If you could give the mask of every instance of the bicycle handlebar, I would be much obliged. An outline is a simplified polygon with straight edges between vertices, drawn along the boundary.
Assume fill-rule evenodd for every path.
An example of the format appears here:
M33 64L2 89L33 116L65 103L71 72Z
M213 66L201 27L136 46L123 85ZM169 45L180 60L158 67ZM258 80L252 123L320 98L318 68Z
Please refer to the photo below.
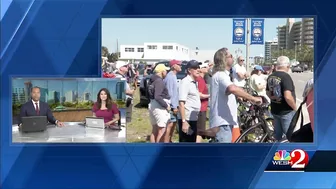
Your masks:
M246 107L250 107L252 105L263 107L265 107L269 106L269 102L267 100L264 96L256 95L252 95L255 97L260 97L262 99L262 103L260 105L252 103L252 102L241 100L239 100L237 101Z
M269 104L269 103L265 97L260 95L254 95L252 96L259 97L262 99L262 103L261 106L268 106Z

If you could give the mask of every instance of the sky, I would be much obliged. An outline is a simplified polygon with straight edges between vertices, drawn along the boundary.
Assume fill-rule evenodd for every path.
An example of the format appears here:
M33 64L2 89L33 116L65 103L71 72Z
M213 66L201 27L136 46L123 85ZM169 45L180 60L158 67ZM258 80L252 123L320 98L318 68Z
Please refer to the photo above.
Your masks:
M245 55L246 45L232 45L232 26L233 28L232 19L226 18L213 18L173 19L151 18L150 19L136 18L129 19L125 18L106 18L102 20L102 45L107 47L111 53L116 51L117 40L119 45L141 45L145 42L168 42L177 43L188 47L193 50L197 47L201 50L216 50L226 46L232 53L238 49L238 48L242 50L242 55ZM265 41L272 40L277 37L277 32L276 27L279 25L286 25L286 18L275 18L273 19L265 19L264 38ZM264 55L264 45L251 45L250 50L250 56L257 56ZM296 19L296 21L300 21L302 19Z

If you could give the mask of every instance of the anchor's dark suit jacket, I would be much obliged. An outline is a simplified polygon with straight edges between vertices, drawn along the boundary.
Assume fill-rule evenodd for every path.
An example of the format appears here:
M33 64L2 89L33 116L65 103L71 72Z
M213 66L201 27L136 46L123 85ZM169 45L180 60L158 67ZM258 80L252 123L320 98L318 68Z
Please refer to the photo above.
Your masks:
M55 119L49 106L47 103L39 101L39 115L37 115L35 108L35 107L32 101L31 100L22 105L20 112L19 121L19 126L22 122L22 117L39 116L46 116L49 123L55 124L56 123L56 119Z

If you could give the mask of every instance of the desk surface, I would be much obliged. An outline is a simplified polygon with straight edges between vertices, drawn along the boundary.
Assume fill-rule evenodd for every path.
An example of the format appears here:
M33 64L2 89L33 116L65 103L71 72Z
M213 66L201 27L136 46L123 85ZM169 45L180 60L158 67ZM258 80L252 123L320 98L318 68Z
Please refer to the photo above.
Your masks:
M48 125L46 130L42 132L26 133L21 132L18 130L18 126L13 126L12 133L12 142L15 143L111 143L126 142L126 131L125 127L122 127L122 130L119 131L108 129L87 128L81 125L77 122L65 122L63 127L57 127L53 125Z

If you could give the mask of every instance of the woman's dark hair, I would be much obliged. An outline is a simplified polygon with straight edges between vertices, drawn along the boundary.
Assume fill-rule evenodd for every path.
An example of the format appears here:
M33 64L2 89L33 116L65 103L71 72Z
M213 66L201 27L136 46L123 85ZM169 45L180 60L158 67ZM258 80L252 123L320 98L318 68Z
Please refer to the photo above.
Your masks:
M102 101L100 97L101 92L105 91L103 92L105 92L107 96L106 103L106 108L109 110L111 110L113 101L111 96L109 90L105 88L104 88L100 89L100 90L97 95L97 108L100 109L102 104Z

